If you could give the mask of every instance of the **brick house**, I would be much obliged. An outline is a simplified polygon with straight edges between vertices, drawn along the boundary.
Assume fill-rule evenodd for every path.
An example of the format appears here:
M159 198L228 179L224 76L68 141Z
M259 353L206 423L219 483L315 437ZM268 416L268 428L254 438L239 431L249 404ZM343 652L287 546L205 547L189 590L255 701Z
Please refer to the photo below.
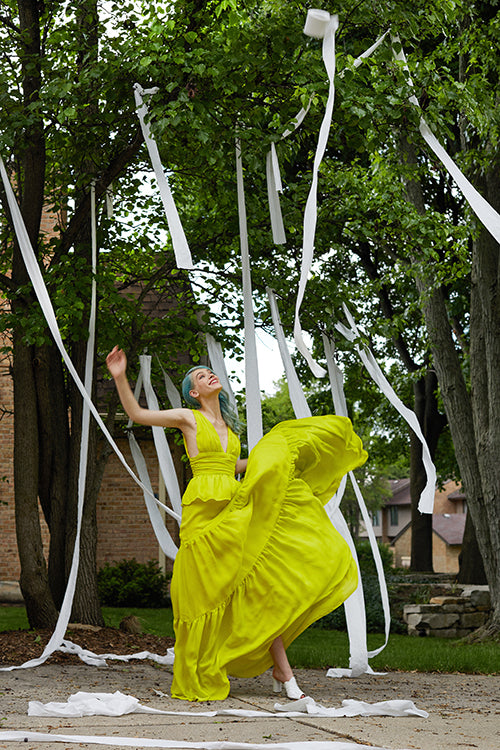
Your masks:
M433 566L435 572L457 573L459 568L458 559L461 549L466 517L466 499L461 487L452 480L448 480L441 489L436 490L434 501L433 525ZM394 564L398 567L408 567L410 563L411 547L411 511L410 480L406 478L398 480L390 480L392 495L382 508L373 514L373 524L376 537L382 542L390 545L394 554Z

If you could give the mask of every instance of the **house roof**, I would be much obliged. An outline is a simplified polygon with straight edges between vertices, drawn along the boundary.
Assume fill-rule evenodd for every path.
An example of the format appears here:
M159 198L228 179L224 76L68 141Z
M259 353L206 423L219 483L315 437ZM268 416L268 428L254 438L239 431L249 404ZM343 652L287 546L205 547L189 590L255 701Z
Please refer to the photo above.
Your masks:
M389 482L392 493L392 497L387 500L384 506L390 506L411 505L410 486L410 478L403 478L405 479L391 480Z
M462 543L465 526L466 517L466 513L455 513L451 514L441 514L433 515L433 531L449 545L461 545Z
M411 505L410 482L410 478L402 478L404 479L389 480L390 488L392 492L392 496L385 502L384 507L391 506L404 506ZM460 487L447 496L450 501L457 501L466 499L462 488ZM436 491L436 497L440 493Z
M465 526L466 513L457 513L455 514L433 514L432 521L432 525L433 533L440 537L446 544L451 546L456 545L461 545L462 543ZM391 540L391 546L400 539L411 527L411 520Z
M448 499L454 501L463 500L461 499L466 499L466 495L461 487L448 495Z

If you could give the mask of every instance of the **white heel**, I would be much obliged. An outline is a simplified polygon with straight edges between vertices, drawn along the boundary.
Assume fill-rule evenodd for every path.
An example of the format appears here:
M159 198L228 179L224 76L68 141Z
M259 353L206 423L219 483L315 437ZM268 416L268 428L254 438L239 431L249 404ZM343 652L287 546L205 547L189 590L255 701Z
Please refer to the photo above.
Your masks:
M289 681L282 682L273 677L273 690L275 693L279 693L282 691L282 687L284 686L287 697L292 700L298 700L306 696L298 686L294 675Z
M273 692L276 693L281 693L282 691L283 683L275 678L273 676Z

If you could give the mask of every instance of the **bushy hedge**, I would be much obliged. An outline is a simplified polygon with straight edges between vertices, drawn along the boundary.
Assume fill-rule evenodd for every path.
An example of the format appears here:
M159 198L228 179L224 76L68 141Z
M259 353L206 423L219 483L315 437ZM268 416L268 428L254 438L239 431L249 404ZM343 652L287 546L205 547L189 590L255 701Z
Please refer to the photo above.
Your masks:
M168 589L169 578L163 574L157 561L152 560L146 563L138 563L135 558L110 564L106 563L98 572L97 579L100 602L102 606L159 608L170 605Z

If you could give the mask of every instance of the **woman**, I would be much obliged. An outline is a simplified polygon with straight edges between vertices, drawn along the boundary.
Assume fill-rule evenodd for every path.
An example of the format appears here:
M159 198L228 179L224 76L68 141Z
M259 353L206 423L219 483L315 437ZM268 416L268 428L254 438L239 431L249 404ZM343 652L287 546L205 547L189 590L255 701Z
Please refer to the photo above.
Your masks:
M279 692L284 684L288 699L302 698L286 655L286 648L306 627L341 604L357 587L357 568L346 543L335 530L322 507L336 491L344 474L365 462L367 455L347 418L334 416L314 417L280 423L259 441L247 460L241 459L236 419L229 408L218 377L207 367L192 367L183 383L183 396L192 407L155 411L140 407L126 378L126 355L116 346L107 357L107 366L114 379L123 406L130 419L141 424L180 428L194 476L184 494L179 550L174 563L171 590L176 640L172 697L188 700L214 700L227 698L230 686L227 676L253 677L273 666L274 691ZM236 481L235 473L246 472L243 482Z

